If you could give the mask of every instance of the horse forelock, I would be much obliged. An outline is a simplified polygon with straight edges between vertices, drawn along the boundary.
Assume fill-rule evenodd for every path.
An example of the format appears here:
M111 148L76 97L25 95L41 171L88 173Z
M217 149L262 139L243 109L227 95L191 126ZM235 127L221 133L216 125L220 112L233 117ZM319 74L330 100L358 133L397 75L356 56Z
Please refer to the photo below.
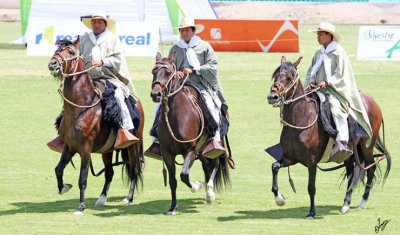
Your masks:
M73 45L73 42L69 41L71 40L64 39L60 39L56 41L55 44L55 45L59 47L57 48L56 52L60 52L61 50L67 46Z

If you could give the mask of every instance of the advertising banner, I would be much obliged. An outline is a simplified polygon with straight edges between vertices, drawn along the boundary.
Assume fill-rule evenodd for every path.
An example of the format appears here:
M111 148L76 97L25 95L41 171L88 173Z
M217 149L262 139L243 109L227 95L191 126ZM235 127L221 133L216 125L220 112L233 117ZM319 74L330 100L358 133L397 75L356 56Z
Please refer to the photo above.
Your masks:
M58 39L67 39L73 41L79 36L90 32L90 29L86 28L83 23L78 20L73 22L57 21L45 21L37 19L31 19L36 22L30 22L30 28L28 32L28 40L27 55L35 55L50 56L54 54L56 47L54 44ZM158 50L159 36L159 27L157 23L149 22L117 22L111 32L115 34L120 40L125 56L155 56Z
M201 24L205 26L204 30L197 35L202 38L202 39L209 42L215 51L237 51L260 52L299 52L298 20L292 20L288 21L282 20L210 20L202 19L200 20L195 20L195 24Z
M359 32L357 56L358 60L400 60L400 26L360 26Z

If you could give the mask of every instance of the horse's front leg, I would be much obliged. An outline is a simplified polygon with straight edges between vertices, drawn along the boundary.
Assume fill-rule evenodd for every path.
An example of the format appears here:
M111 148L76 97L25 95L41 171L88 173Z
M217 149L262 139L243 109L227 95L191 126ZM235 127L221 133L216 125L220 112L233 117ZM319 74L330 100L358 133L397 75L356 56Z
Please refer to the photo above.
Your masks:
M85 152L80 154L81 156L81 164L79 180L80 197L80 201L78 207L74 213L76 215L82 215L85 208L85 192L87 185L87 181L89 165L90 157L90 152Z
M348 182L346 193L341 211L343 214L346 213L350 212L350 208L351 200L352 193L356 185L361 172L360 173L360 168L354 166L354 157L351 157L344 162L345 166L346 164L346 174Z
M66 166L72 158L73 157L75 153L70 151L68 146L66 145L64 145L63 153L62 154L59 162L55 169L55 173L57 178L58 186L58 193L61 194L65 193L71 189L73 185L69 184L64 184L63 181L63 173Z
M182 182L184 182L191 190L194 194L196 192L203 187L204 187L204 182L197 181L195 182L191 182L189 176L190 169L194 162L196 157L196 154L194 150L190 150L186 155L184 159L184 162L180 176Z
M172 200L170 209L167 212L168 215L175 215L178 207L176 197L177 179L176 181L175 174L176 169L175 166L175 157L176 156L163 154L163 159L167 167L169 175L169 183L171 192L171 196Z
M316 170L316 163L310 163L308 167L309 176L308 187L308 191L310 198L310 209L309 214L304 218L307 219L314 219L315 213L316 215L314 202L315 192L315 188ZM315 159L313 156L311 159Z
M277 178L279 170L281 167L285 167L288 165L284 162L286 161L278 161L274 163L273 163L271 168L272 168L273 179L272 186L272 192L273 192L275 197L275 201L278 206L282 206L285 204L285 200L284 196L280 193L278 191L278 185Z
M112 160L113 152L110 153L106 153L102 154L102 158L105 168L105 181L103 189L100 196L98 200L96 201L95 206L102 206L106 204L108 192L114 173L112 165Z

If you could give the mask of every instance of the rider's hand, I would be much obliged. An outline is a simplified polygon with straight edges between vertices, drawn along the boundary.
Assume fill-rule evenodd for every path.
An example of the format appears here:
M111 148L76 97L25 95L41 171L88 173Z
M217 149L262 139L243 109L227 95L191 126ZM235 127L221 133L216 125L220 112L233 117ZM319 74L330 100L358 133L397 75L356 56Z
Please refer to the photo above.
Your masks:
M180 71L177 71L176 74L179 79L183 78L184 76L184 72Z
M101 67L103 65L103 61L92 61L92 66L95 67Z
M327 87L328 86L328 82L327 81L323 81L319 83L318 86L318 87L323 88Z
M183 71L184 75L189 75L193 73L193 70L189 68L185 68Z
M312 89L316 87L316 85L311 83L307 85L306 90Z

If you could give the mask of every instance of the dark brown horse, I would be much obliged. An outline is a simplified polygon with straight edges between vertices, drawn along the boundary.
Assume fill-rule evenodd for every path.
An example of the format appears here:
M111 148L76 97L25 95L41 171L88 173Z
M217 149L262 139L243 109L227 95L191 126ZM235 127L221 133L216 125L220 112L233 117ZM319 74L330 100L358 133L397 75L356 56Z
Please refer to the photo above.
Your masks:
M176 68L173 62L174 56L162 59L158 52L156 59L156 63L153 72L153 79L151 95L153 101L159 103L162 99L161 110L161 115L157 129L157 133L160 144L161 153L168 170L172 201L171 207L166 214L174 215L178 207L176 200L176 192L177 182L175 176L175 161L176 155L182 155L184 159L183 167L180 176L182 181L194 192L198 191L205 184L201 181L191 182L189 178L189 172L192 165L197 158L202 162L202 166L205 174L206 189L206 200L208 204L215 200L214 185L218 191L223 182L225 185L229 184L229 175L226 156L222 155L214 159L209 159L201 155L201 147L207 138L207 134L203 132L204 120L201 110L197 103L200 97L199 91L191 86L181 85L176 74Z
M64 114L60 124L59 132L60 136L65 142L61 158L55 170L60 194L67 192L73 185L63 183L63 172L65 167L77 152L81 158L81 164L79 180L80 200L78 207L74 214L82 214L85 207L85 200L84 196L87 184L88 171L91 160L91 153L101 153L105 168L105 182L103 190L100 197L96 203L96 206L105 204L109 187L113 177L112 158L114 149L115 135L111 127L102 120L102 108L100 104L100 99L99 91L94 85L92 80L86 72L82 59L77 48L79 44L79 37L74 43L64 40L59 42L59 47L51 59L48 65L50 71L54 73L54 76L60 78L63 89L58 90L64 99ZM139 100L136 107L140 110L141 116L141 120L140 124L136 129L135 135L140 139L140 141L122 150L122 156L124 160L127 174L131 183L128 197L124 199L125 204L132 202L135 187L141 179L141 160L143 157L143 149L142 134L144 122L144 116L142 107Z
M325 131L318 117L318 108L312 100L305 96L305 92L302 85L297 72L297 65L300 63L301 57L293 64L289 62L282 56L281 64L276 70L273 75L274 83L271 88L268 98L268 102L276 107L279 106L281 109L284 126L281 133L280 142L283 153L283 159L272 164L273 180L272 192L274 193L276 202L280 206L285 204L284 197L278 192L277 175L280 168L300 163L307 167L309 173L308 190L310 197L310 210L305 219L313 219L315 215L314 199L315 191L315 184L317 164L321 159L325 149L328 143L329 137ZM384 182L389 173L391 165L391 159L384 145L380 140L379 135L380 126L383 121L381 110L376 102L369 96L360 92L361 98L369 118L373 133L371 144L366 148L366 138L361 138L350 140L350 144L354 147L354 155L345 161L346 173L348 180L348 186L342 209L342 213L348 213L351 200L351 194L360 177L360 170L367 169L367 179L366 186L362 201L358 208L365 208L365 204L368 199L370 190L375 176L376 165L372 165L376 156L373 154L374 146L387 158L387 167L383 179ZM370 165L369 169L363 168L365 164ZM353 162L358 161L357 165Z

